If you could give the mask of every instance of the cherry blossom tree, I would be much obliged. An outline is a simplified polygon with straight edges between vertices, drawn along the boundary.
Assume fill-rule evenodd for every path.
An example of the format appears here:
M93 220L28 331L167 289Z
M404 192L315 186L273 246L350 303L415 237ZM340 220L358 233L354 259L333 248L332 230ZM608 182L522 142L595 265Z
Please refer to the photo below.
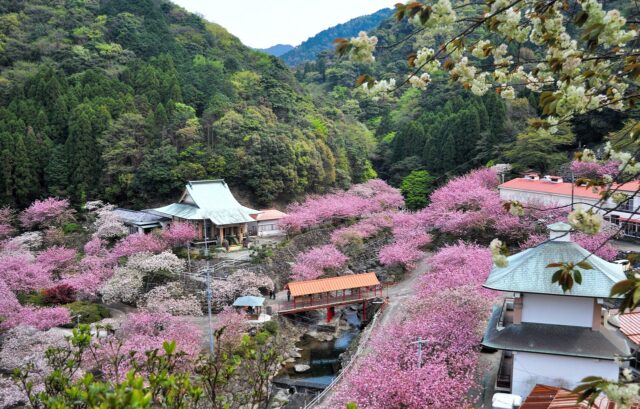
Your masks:
M309 280L317 278L329 272L329 270L335 270L344 266L348 258L343 254L333 245L323 245L299 254L295 263L292 267L292 273L291 277L296 280Z
M492 255L488 248L474 244L470 244L460 241L454 244L444 246L429 259L430 270L421 276L419 284L420 295L425 296L449 289L453 289L466 286L477 288L480 293L490 299L495 296L495 292L482 290L481 286L486 280L493 266Z
M154 234L131 234L116 243L111 251L110 256L115 259L123 257L127 257L137 253L145 252L154 253L160 253L167 249L167 244Z
M232 307L225 307L221 312L216 315L216 320L213 326L213 330L219 335L218 340L219 345L217 346L219 350L229 352L238 347L243 335L248 329L245 313L237 311Z
M367 348L367 354L358 360L355 366L349 369L325 408L343 408L346 402L354 402L360 407L372 409L399 408L415 409L430 408L457 409L472 404L470 392L476 385L478 374L477 342L490 309L486 299L469 288L440 291L424 299L416 298L412 299L403 314L396 314L397 320L386 325L374 333ZM418 346L414 343L419 340L423 341L421 357L417 352Z
M213 279L211 287L213 291L212 298L213 302L212 305L215 310L221 310L233 303L236 298L240 296L244 296L248 295L259 296L263 293L273 289L274 285L273 281L267 275L259 275L253 272L244 270L238 270L230 275L225 279Z
M71 318L68 309L60 307L48 308L25 307L20 304L15 294L5 282L4 280L0 279L0 315L4 318L0 324L0 329L9 329L20 325L31 326L37 329L44 330L70 322Z
M198 299L194 294L186 294L179 283L173 282L162 286L156 287L144 295L143 309L153 313L168 313L174 316L202 316L202 308Z
M69 206L69 201L66 199L47 198L47 199L34 201L31 205L20 214L19 219L22 225L27 228L55 223L59 223L71 217L72 212Z
M52 246L40 252L36 258L36 262L42 264L47 270L60 272L71 267L75 263L77 254L75 250L59 246Z
M495 236L511 237L520 235L522 224L518 216L512 214L505 209L496 188L498 181L495 171L488 168L474 170L468 174L452 179L445 185L434 191L431 196L431 202L429 206L421 211L426 223L442 232L454 235L458 237L469 237L489 242Z
M128 229L117 216L114 211L115 206L98 201L86 202L85 209L96 214L96 219L94 224L95 230L94 236L106 240L112 240L128 235Z
M613 161L608 161L603 163L574 160L571 164L571 169L576 177L601 178L605 175L614 175L618 172L619 162Z
M21 291L25 292L34 290L38 290L49 287L53 284L52 271L50 266L37 262L32 254L24 252L20 253L5 255L0 255L0 278L14 291Z
M168 229L163 230L161 236L170 246L174 247L186 244L196 239L198 235L196 228L193 224L186 222L172 222Z
M403 198L399 190L391 187L379 179L374 179L360 185L355 185L345 192L341 192L319 196L310 196L302 203L291 204L287 209L288 215L280 221L280 225L293 232L337 220L352 218L358 218L366 214L375 213L390 209L396 209L404 205Z

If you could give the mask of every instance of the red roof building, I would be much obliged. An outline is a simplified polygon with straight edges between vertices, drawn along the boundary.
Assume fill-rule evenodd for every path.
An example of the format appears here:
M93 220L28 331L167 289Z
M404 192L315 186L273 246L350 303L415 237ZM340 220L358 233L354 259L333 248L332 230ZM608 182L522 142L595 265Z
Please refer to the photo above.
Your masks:
M610 401L605 397L599 397L591 408L587 402L578 402L578 395L570 391L565 389L537 384L523 403L520 409L609 409L616 409L616 404ZM640 409L640 404L634 404L630 409Z

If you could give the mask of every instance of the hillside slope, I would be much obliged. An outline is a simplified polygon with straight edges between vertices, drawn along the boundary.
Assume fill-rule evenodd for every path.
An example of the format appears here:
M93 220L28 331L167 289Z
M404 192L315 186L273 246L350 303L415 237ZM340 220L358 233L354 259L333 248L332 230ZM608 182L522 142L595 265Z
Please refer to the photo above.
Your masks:
M369 131L356 120L327 105L316 104L279 59L250 49L220 26L208 22L165 0L92 0L81 2L52 2L45 0L17 0L0 4L0 204L24 206L33 199L49 195L70 196L76 203L87 198L99 198L120 204L142 206L174 198L186 179L225 178L231 185L247 191L258 204L266 204L274 200L290 200L306 192L317 192L363 180L373 175L368 156L375 144Z
M380 10L375 13L355 18L346 22L324 30L303 42L292 50L280 56L286 64L293 67L308 61L314 60L319 53L333 48L333 42L336 38L356 36L360 31L368 31L373 29L378 26L381 22L389 17L393 14L393 10L389 8Z

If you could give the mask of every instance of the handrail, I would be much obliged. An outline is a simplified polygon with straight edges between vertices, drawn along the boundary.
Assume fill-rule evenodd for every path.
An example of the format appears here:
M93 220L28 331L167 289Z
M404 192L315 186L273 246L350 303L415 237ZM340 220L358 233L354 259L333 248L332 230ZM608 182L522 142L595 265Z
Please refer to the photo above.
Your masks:
M358 294L341 297L343 296L335 297L326 297L321 299L317 299L305 301L301 300L294 302L280 302L271 306L277 307L277 311L273 312L293 312L302 309L317 307L329 307L333 305L338 305L342 303L351 303L357 301L366 301L377 298L382 298L382 295L366 294Z
M303 409L309 409L320 403L322 400L329 392L341 379L356 360L356 359L364 350L379 316L380 316L384 307L383 303L383 307L378 310L369 324L363 332L356 352L351 356L347 364L342 368L338 374L326 388L312 399L310 402L305 405Z

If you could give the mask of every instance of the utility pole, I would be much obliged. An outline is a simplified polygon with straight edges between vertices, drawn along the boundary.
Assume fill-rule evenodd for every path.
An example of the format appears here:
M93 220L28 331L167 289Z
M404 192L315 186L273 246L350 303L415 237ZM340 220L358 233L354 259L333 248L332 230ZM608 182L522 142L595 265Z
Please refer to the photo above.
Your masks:
M417 341L410 343L412 344L416 344L418 345L417 354L417 358L418 368L422 367L422 344L428 342L428 340L423 340L422 337L418 337Z

